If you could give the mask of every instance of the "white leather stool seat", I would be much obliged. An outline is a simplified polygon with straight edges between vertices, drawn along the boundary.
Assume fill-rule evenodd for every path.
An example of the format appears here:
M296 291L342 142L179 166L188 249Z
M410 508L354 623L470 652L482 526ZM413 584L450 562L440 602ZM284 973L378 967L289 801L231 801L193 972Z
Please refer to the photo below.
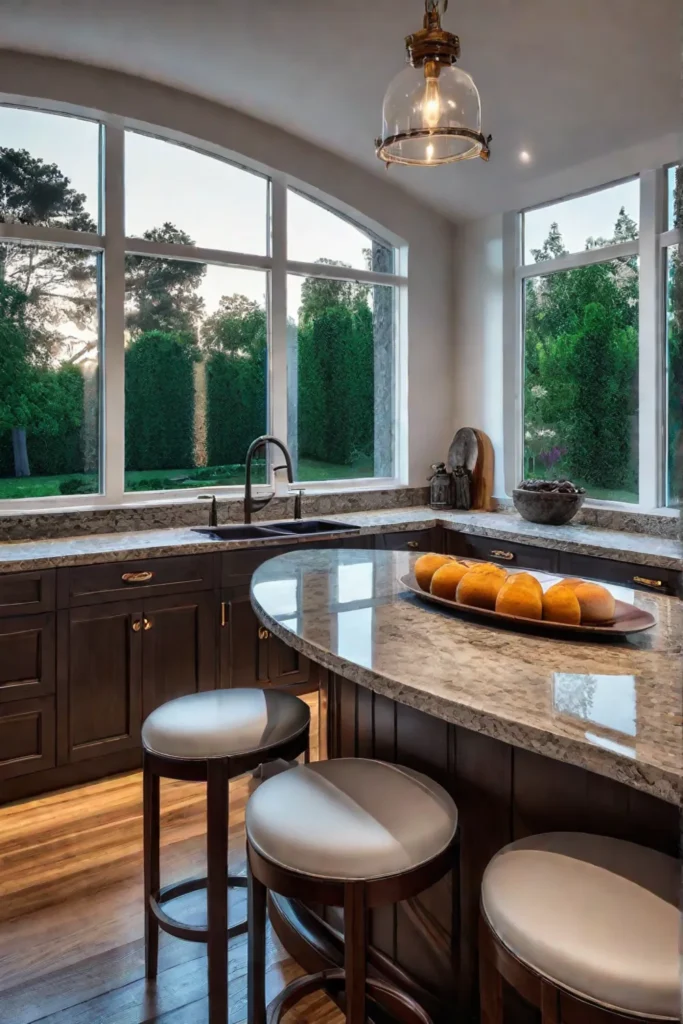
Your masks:
M159 707L148 716L142 727L142 740L144 748L151 753L182 759L199 759L216 758L267 749L295 737L310 723L309 707L297 697L280 691L245 688L201 692L174 699Z
M457 827L457 807L444 789L426 776L407 768L367 759L343 758L300 766L264 782L249 800L246 812L246 827L249 840L258 853L286 869L315 877L343 880L366 880L405 872L434 858L450 844Z
M633 843L584 833L551 833L531 837L508 845L495 856L486 869L482 885L482 908L489 925L505 947L526 965L552 982L585 999L621 1012L680 1020L679 925L678 894L680 867L676 859Z

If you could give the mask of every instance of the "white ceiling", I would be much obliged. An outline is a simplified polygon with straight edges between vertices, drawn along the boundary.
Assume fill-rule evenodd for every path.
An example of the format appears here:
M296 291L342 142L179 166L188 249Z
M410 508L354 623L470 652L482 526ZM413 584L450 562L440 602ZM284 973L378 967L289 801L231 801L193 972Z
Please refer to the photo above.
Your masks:
M380 131L382 98L389 79L403 66L403 36L421 25L422 0L205 0L2 0L1 46L67 58L139 75L220 101L337 152L381 175L386 173L374 155L373 139ZM483 129L493 135L491 164L476 161L434 169L391 168L392 179L456 220L512 207L521 187L591 159L680 130L680 0L452 0L444 25L462 37L461 65L473 75L482 95ZM530 165L521 164L518 155L523 148L533 156Z

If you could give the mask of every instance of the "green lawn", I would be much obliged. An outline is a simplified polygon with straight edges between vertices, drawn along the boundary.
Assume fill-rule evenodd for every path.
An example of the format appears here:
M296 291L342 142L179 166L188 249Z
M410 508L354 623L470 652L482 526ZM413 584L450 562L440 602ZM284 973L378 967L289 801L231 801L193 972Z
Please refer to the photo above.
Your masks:
M214 474L209 468L204 467L198 472L191 469L130 471L126 472L126 489L130 491L141 490L163 490L202 487L209 489L221 486L240 485L244 483L244 467L217 467ZM60 485L65 481L80 483L81 489L72 491L73 497L97 493L98 483L96 474L70 474L57 476L39 476L23 478L0 477L0 499L61 496ZM370 477L374 474L373 460L367 457L357 460L352 465L337 465L309 459L300 459L297 480L304 482ZM254 483L264 483L263 464L255 463L253 477Z

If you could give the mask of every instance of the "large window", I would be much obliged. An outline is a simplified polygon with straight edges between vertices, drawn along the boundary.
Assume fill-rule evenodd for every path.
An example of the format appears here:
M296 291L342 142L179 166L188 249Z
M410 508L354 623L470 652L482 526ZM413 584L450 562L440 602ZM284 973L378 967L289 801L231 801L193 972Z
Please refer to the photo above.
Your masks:
M405 286L393 244L292 188L284 175L265 176L212 154L108 123L15 107L0 108L0 504L26 499L37 505L130 501L159 492L203 491L243 485L245 455L250 442L263 432L277 433L291 445L299 482L395 477L395 397L399 290ZM272 482L272 470L262 455L253 465L256 483Z
M522 341L521 422L515 485L519 476L546 479L568 478L585 488L590 498L648 507L675 503L675 455L681 423L681 372L678 246L669 246L667 275L660 253L677 226L676 172L660 171L523 213L519 218L521 262L516 273L521 306ZM663 324L668 323L668 398L663 400L665 370ZM668 294L668 318L660 315L664 288ZM665 190L668 204L671 231L665 232ZM664 419L668 420L668 444L664 446Z
M683 496L683 261L681 244L677 241L666 247L667 397L667 494L668 504L675 506L681 503ZM668 187L669 233L664 242L669 241L672 235L678 239L683 223L683 166L669 169Z

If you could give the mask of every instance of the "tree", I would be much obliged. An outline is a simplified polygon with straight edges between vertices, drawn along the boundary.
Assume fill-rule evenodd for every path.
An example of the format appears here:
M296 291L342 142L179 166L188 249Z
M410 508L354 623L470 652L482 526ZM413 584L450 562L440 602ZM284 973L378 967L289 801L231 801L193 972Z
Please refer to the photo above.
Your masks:
M531 252L535 262L541 262L547 260L554 259L567 254L568 250L565 248L557 222L553 222L550 226L548 236L540 249L532 249Z
M126 353L125 376L126 420L126 468L130 470L189 468L193 466L194 393L193 386L193 366L196 353L191 343L185 338L163 331L150 331L138 335L131 343Z
M206 272L206 265L194 262L133 255L127 255L126 260L126 281L127 303L126 326L133 335L155 330L179 334L196 342L200 320L204 307L204 299L196 292ZM143 238L152 241L188 245L194 245L193 238L170 222L166 222L161 228L154 228L143 233Z
M239 464L243 462L250 442L266 429L267 318L265 309L256 302L240 294L222 297L217 311L205 320L201 333L201 348L207 355L207 456L209 465Z
M83 334L94 323L97 314L95 281L96 263L84 249L28 246L9 243L0 246L0 286L5 289L2 312L2 328L8 349L1 358L5 367L11 367L11 396L5 403L5 423L11 410L15 476L30 475L26 430L44 421L47 434L52 430L47 407L36 404L38 369L46 367L66 351L72 360L83 357L92 345L83 341ZM67 228L72 230L95 231L96 225L85 208L85 196L77 192L57 166L33 157L26 151L0 147L0 221ZM16 358L23 346L23 356ZM19 292L25 297L19 303Z
M632 463L632 436L637 416L638 317L638 274L636 257L623 257L603 263L594 264L531 279L527 282L525 347L526 365L525 411L526 472L538 474L540 463L551 476L566 472L588 487L632 491L637 488L635 467ZM612 240L588 238L587 248L637 236L637 226L621 208ZM553 224L543 248L534 251L539 262L565 250L557 224Z

